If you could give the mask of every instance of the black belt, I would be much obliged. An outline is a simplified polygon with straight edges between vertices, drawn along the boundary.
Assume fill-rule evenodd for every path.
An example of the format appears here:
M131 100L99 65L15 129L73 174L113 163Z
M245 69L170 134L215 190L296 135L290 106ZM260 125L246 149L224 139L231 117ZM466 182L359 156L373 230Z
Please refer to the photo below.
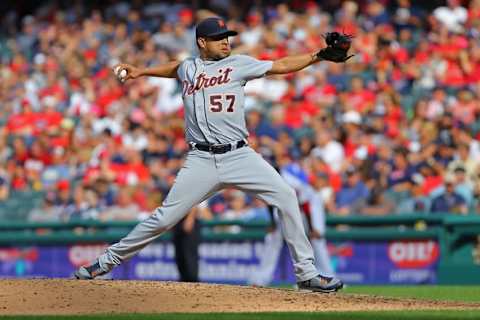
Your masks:
M221 154L246 146L248 143L244 140L239 140L241 141L234 142L232 146L232 144L215 144L211 145L207 144L195 143L191 142L190 144L190 148L193 149L197 149L202 151L209 152L216 154Z

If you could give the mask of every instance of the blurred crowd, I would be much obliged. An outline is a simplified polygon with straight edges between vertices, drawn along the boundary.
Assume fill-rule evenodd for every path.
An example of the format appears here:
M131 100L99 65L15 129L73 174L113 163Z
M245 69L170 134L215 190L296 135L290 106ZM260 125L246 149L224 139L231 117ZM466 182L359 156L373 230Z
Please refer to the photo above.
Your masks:
M125 220L142 219L161 203L173 182L188 149L185 141L180 83L173 79L142 78L122 84L113 75L111 69L118 61L140 66L152 66L196 54L194 28L196 22L216 13L227 19L229 27L240 32L230 40L235 53L249 54L260 59L277 59L288 55L315 51L324 46L323 34L334 29L355 35L351 52L356 55L345 64L322 62L294 74L251 80L246 87L246 103L249 143L293 183L299 194L307 187L321 193L326 212L339 215L368 215L411 214L416 212L474 214L480 209L480 1L449 0L434 9L426 9L409 0L328 1L328 9L321 2L297 1L290 5L266 1L242 7L235 1L210 0L204 8L191 8L187 2L111 1L93 9L79 0L64 8L56 1L46 2L26 16L13 10L3 13L0 37L0 203L21 192L44 192L43 204L30 212L28 218L35 221L81 219ZM227 190L211 199L208 204L213 216L238 219L269 218L264 204L238 191Z

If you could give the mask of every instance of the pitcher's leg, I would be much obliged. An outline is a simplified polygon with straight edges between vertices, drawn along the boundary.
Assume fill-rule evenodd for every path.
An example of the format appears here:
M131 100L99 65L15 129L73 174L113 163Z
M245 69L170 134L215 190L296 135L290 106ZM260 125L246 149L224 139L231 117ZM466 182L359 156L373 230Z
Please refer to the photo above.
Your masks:
M110 270L114 267L135 254L174 225L189 212L191 208L210 195L217 191L219 186L219 182L214 162L208 153L204 153L198 155L188 156L183 167L178 174L174 184L168 194L161 207L157 208L153 214L147 219L137 225L127 236L108 248L105 253L98 258L99 263L101 268L106 271Z
M331 263L330 256L328 250L327 244L325 239L312 239L311 241L313 249L315 254L316 264L317 269L322 273L320 274L331 277L335 276Z
M230 184L240 189L254 193L258 197L270 205L277 207L280 212L280 225L292 257L297 281L304 281L313 278L319 274L314 265L314 254L310 243L306 235L300 212L297 198L295 192L271 166L258 154L249 148L242 148L234 152L221 166L220 177L221 181L227 184Z

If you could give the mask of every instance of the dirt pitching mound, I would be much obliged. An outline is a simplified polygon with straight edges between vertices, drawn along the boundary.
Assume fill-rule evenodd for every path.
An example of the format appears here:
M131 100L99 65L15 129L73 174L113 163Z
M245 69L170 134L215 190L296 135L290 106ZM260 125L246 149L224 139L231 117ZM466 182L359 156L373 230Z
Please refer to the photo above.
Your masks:
M13 280L0 280L0 315L43 315L111 313L146 313L191 312L199 313L218 312L327 311L423 309L451 309L480 308L480 304L472 304L452 302L438 302L401 299L339 293L333 294L306 293L292 290L209 284L194 284L171 282L141 281L117 281L107 280L84 281L60 279L47 279Z

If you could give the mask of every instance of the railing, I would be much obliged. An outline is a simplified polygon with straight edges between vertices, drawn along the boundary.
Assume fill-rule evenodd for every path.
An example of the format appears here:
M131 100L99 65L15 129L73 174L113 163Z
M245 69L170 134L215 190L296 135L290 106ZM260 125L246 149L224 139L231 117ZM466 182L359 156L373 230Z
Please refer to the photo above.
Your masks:
M420 239L433 238L441 240L456 240L460 235L451 236L444 239L443 234L447 228L463 233L480 234L480 216L470 216L466 217L447 215L408 214L377 217L360 216L338 217L332 216L327 219L328 228L326 237L330 240L360 240L367 241L372 240L409 239L413 238ZM51 243L96 242L100 241L113 242L126 235L138 222L134 221L112 221L108 222L93 220L79 220L64 222L43 222L39 223L25 222L0 222L0 244L17 243L39 243L46 244ZM202 222L202 234L205 240L262 239L265 235L268 223L264 221L253 221L247 222L235 220L211 220ZM218 227L230 225L237 225L242 227L242 231L236 234L215 230ZM160 239L169 239L168 232Z

